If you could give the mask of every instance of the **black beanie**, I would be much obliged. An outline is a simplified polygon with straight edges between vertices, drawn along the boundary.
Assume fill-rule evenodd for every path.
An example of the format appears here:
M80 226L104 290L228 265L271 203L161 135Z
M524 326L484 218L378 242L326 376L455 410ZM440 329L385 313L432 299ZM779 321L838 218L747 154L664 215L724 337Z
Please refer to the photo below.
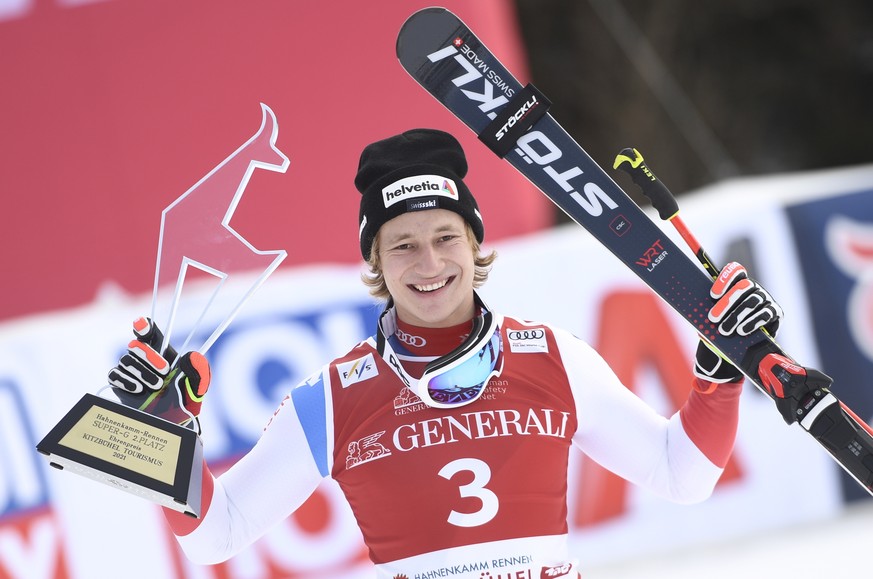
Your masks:
M484 238L484 226L476 201L462 180L467 172L467 162L460 144L451 134L431 129L414 129L368 145L361 154L355 185L362 196L359 215L359 235L361 252L365 260L369 259L373 242L378 231L384 223L406 212L439 208L456 212L469 223L477 240L481 243Z

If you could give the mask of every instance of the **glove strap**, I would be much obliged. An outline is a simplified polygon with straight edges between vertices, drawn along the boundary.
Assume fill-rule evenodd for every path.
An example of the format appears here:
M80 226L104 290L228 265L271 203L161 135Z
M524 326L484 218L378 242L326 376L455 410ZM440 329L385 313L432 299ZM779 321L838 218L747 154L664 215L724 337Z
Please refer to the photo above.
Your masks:
M705 341L700 340L698 344L695 360L694 371L695 376L706 381L718 384L732 382L736 382L743 379L743 374L732 364L710 348Z

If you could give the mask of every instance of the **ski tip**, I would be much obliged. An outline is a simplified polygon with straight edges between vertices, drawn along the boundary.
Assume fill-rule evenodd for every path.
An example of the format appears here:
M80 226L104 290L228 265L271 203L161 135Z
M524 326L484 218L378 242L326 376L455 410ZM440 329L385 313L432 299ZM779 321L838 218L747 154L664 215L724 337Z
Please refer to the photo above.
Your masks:
M457 16L445 8L439 7L429 7L417 11L408 17L401 27L396 42L396 54L401 63L411 73L429 53L443 44L446 38L456 33L459 27L464 28L463 24Z

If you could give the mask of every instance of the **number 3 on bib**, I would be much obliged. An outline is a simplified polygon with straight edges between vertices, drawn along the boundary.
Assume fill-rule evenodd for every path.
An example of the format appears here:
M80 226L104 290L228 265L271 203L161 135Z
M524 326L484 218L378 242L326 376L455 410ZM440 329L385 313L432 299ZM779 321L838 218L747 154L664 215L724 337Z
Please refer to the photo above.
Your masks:
M495 517L499 509L499 501L496 494L484 486L491 480L491 470L487 463L478 459L470 458L461 458L453 461L445 465L438 474L449 481L458 473L464 471L472 472L474 477L471 483L459 486L459 491L462 498L474 497L479 499L482 504L478 510L471 513L463 513L452 510L448 518L450 524L461 527L473 527L485 524Z

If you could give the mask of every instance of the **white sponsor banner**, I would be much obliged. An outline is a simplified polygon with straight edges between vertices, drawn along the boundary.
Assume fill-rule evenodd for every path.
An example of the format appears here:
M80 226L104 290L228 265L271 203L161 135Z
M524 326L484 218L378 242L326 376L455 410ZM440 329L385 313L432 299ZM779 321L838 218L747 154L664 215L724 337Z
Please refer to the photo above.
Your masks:
M0 326L0 577L36 579L64 577L89 579L122 575L133 578L368 577L371 572L358 530L335 484L328 483L295 515L231 561L215 568L190 565L179 553L157 507L81 477L53 470L34 450L35 444L83 394L97 392L131 337L129 322L148 311L151 295L126 296L109 289L89 307L20 319ZM748 387L742 397L740 430L731 466L710 500L690 507L671 504L603 475L576 454L571 465L569 508L572 548L586 567L737 539L744 535L832 518L844 509L837 470L825 452L796 426L787 427L769 399ZM215 377L202 413L206 458L220 471L252 446L286 392L327 361L343 353L372 331L379 309L360 282L360 267L324 267L278 270L255 295L208 354ZM567 328L599 349L609 361L619 347L641 354L630 365L630 387L665 416L674 413L688 384L666 384L665 377L679 367L689 378L696 333L582 229L571 225L497 245L499 258L481 294L494 309L515 317L552 323ZM755 274L788 312L778 340L795 358L812 367L819 363L818 350L800 271L801 262L783 209L787 202L813 198L800 189L818 187L817 195L873 188L873 167L858 171L830 172L827 179L746 180L682 199L682 214L717 263L743 252ZM366 364L349 366L350 387L366 387ZM176 323L183 327L195 321L183 311ZM795 193L787 200L773 193L779 189ZM681 242L665 223L665 234Z

